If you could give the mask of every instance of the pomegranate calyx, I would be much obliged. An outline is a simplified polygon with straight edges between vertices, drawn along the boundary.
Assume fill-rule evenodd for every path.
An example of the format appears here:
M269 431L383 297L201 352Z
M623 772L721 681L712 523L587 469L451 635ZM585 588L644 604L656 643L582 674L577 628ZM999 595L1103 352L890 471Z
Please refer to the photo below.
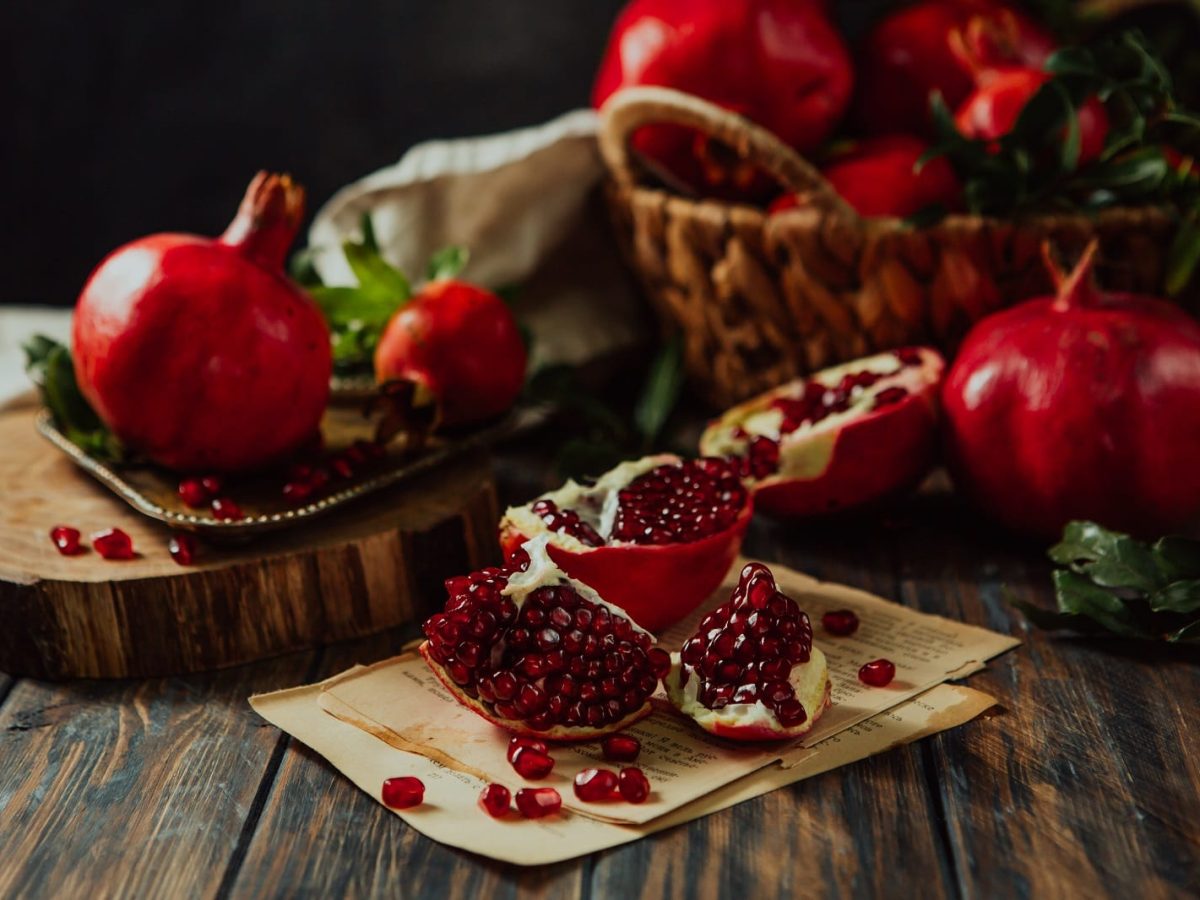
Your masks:
M1056 287L1056 296L1051 308L1059 312L1093 305L1099 297L1099 291L1096 285L1093 271L1099 248L1099 239L1092 239L1086 247L1073 268L1066 275L1055 258L1050 240L1042 243L1042 257Z
M293 181L290 175L259 171L251 182L234 218L220 239L220 243L237 249L246 256L267 267L281 268L302 222L305 204L305 189Z

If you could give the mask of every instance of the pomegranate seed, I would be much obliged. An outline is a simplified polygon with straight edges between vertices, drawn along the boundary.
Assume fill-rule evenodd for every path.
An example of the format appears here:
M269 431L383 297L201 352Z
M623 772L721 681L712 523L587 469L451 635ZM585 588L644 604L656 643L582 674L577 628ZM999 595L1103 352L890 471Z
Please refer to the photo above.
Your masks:
M201 478L201 484L205 491L212 497L217 497L223 492L223 480L218 476L212 475Z
M581 771L574 777L574 792L579 799L588 802L598 802L612 799L617 791L618 777L616 773L607 769L589 768Z
M635 737L624 734L616 734L603 738L602 747L604 757L610 761L631 762L636 759L640 751L640 741Z
M188 478L180 481L178 487L178 494L183 503L190 508L202 508L208 505L212 498L211 494L204 486L200 478Z
M618 777L618 787L621 797L632 803L643 803L650 794L650 784L647 778L639 768L633 767L628 767L621 770Z
M508 788L495 782L486 786L480 795L479 802L480 806L493 818L501 818L506 816L510 809L511 794Z
M619 506L612 528L613 539L640 544L662 544L693 541L724 531L733 525L747 502L746 488L741 484L737 464L714 458L702 459L658 466L633 480L618 492Z
M902 348L896 351L896 356L904 366L918 366L922 364L922 357L920 351L915 348Z
M173 535L168 542L168 549L171 556L176 563L185 566L192 565L197 551L196 540L192 534L179 532Z
M385 805L394 809L406 809L420 805L423 801L425 788L423 784L418 778L411 776L389 778L383 782L381 796Z
M512 758L512 766L525 780L539 780L547 777L554 768L555 760L548 754L529 746L522 746L517 748Z
M894 386L881 391L875 398L873 409L878 409L884 406L897 403L909 395L907 389L898 386Z
M132 540L128 534L119 528L112 528L91 535L92 545L99 555L106 560L129 560L135 557Z
M548 529L552 531L571 535L587 546L602 546L604 542L603 538L573 510L562 510L552 501L543 499L533 503L531 510L541 518Z
M60 554L67 556L76 555L83 551L80 542L80 530L69 526L59 525L51 529L50 534L51 539Z
M515 801L518 809L525 818L539 818L551 815L559 811L562 803L561 796L556 789L548 787L539 788L525 788L518 790L515 796Z
M219 520L239 520L244 518L244 514L239 506L233 500L223 497L218 497L211 502L211 509L214 517Z
M847 636L853 634L859 628L859 619L853 611L846 609L841 610L829 611L822 615L822 625L825 631L834 636Z
M665 677L670 672L671 666L671 661L670 654L660 648L650 648L646 653L655 677L660 679Z
M519 735L511 738L507 751L507 759L510 764L514 762L516 751L523 747L529 747L534 749L543 754L547 754L548 750L547 746L544 742L534 738Z
M305 502L312 493L312 488L309 483L302 481L293 481L285 484L282 490L283 497L288 502L294 504L299 504Z
M334 457L329 464L330 469L336 477L343 479L350 479L354 474L352 465L345 457Z
M883 687L888 685L893 679L895 675L895 665L891 661L881 658L863 664L858 673L859 680L865 684L875 687Z

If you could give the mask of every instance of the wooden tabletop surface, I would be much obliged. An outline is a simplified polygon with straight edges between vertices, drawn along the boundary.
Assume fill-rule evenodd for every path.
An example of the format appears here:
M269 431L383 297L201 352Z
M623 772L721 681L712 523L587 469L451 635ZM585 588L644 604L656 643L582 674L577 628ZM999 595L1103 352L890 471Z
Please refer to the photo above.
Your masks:
M245 703L250 694L316 680L392 654L411 633L387 635L214 674L134 682L43 683L0 676L0 897L512 896L521 890L548 897L820 896L1145 898L1195 896L1200 888L1200 663L1198 655L1028 633L1007 595L1049 603L1048 569L1037 548L1022 546L979 524L949 497L934 494L887 516L801 527L755 520L745 548L747 554L866 589L914 607L1021 636L1026 642L967 683L996 695L1003 708L994 715L613 850L553 866L521 869L438 845L383 811L315 754L258 718ZM535 477L510 463L501 467L503 491L517 498L531 495Z

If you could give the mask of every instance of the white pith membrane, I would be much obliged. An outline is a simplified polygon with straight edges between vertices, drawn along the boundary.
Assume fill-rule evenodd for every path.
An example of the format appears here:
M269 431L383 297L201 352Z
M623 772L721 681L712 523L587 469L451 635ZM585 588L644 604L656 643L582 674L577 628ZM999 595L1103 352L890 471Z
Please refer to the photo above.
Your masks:
M557 490L540 496L529 504L507 508L504 519L520 533L527 536L545 536L557 546L573 552L579 552L596 549L565 532L551 531L540 516L532 511L533 503L542 500L550 500L561 510L572 510L603 539L605 544L638 546L627 542L610 539L620 504L619 492L628 484L651 470L663 465L679 465L683 460L674 454L658 454L621 463L598 479L593 485L582 485L571 479Z
M720 709L710 709L699 702L698 692L701 679L693 670L681 690L679 683L683 664L678 651L671 654L672 668L664 683L672 704L684 714L695 720L705 731L713 731L718 723L728 728L759 728L784 734L801 734L807 732L824 711L829 680L825 656L815 644L811 647L809 660L792 666L788 679L794 690L796 699L803 705L807 718L799 725L787 728L780 723L773 712L760 699L752 703L730 703Z

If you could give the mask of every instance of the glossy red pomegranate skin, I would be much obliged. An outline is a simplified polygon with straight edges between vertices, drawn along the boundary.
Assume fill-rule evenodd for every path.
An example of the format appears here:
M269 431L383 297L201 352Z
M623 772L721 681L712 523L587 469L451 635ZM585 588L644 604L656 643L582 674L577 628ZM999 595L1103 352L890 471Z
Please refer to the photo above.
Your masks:
M945 158L931 159L917 171L917 162L929 146L924 140L910 135L897 134L867 138L856 142L831 160L822 171L827 180L861 215L871 217L908 217L927 207L940 205L948 211L956 211L961 207L962 187L949 163Z
M1023 69L1012 69L992 73L970 94L955 114L955 121L959 131L968 138L990 141L997 140L1011 131L1025 105L1051 76L1046 72ZM1077 112L1080 135L1080 145L1077 165L1082 166L1097 159L1103 151L1109 128L1108 114L1097 98L1091 96Z
M258 468L302 445L317 429L328 398L331 356L328 332L320 312L304 292L283 274L284 258L303 214L303 190L284 177L261 173L252 182L236 218L219 240L182 234L158 234L132 242L111 253L92 274L78 299L73 320L72 351L76 376L84 396L119 440L163 466L182 471L234 471Z
M846 110L852 89L853 73L849 53L821 3L808 0L635 0L624 8L614 26L593 90L592 100L597 109L619 88L643 85L667 86L685 91L742 114L802 152L813 150L831 135ZM676 126L659 125L643 128L634 135L634 146L701 194L739 200L771 188L771 183L744 166L725 165L709 153L706 142L693 131Z
M1010 4L988 0L925 0L903 6L877 22L857 51L859 85L854 104L854 118L857 129L868 135L928 129L930 93L938 90L952 110L962 103L975 87L977 73L999 66L1040 68L1057 44L1049 32Z
M1073 519L1092 519L1107 527L1153 538L1194 522L1200 509L1200 470L1195 452L1200 443L1200 324L1172 304L1151 297L1098 293L1085 278L1055 298L1038 298L985 318L969 333L943 387L947 453L956 484L990 515L1016 531L1049 540L1058 537L1064 524Z
M429 284L391 319L377 346L374 363L377 382L412 381L418 385L418 403L426 399L437 405L440 425L451 427L473 424L496 417L511 409L523 387L528 358L516 320L505 302L493 293L466 282L446 278Z

